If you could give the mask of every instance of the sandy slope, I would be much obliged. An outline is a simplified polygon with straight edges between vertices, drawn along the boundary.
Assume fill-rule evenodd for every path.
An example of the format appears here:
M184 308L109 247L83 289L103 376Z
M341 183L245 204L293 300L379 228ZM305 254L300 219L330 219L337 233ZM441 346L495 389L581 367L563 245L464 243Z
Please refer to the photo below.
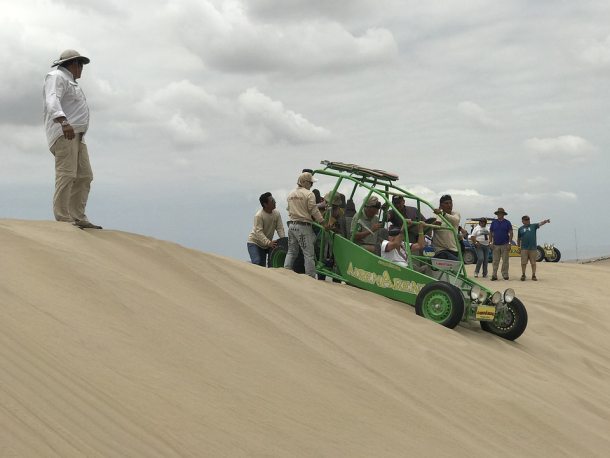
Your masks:
M494 283L499 288L514 287L527 306L530 318L529 330L514 344L482 332L477 326L449 330L417 317L410 307L343 285L316 281L287 271L265 269L133 234L111 231L82 231L62 223L0 220L0 456L214 456L325 456L329 457L436 456L608 456L610 443L610 329L607 296L610 265L539 264L539 282L519 282L515 264L512 281Z

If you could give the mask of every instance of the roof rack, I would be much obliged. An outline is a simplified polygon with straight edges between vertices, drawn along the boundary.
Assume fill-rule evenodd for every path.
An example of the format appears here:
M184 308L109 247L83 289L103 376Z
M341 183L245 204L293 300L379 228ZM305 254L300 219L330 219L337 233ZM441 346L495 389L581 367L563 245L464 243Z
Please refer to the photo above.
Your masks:
M359 174L365 176L384 179L390 181L395 181L399 179L398 175L393 173L377 169L372 169L353 164L323 160L321 164L325 165L327 169Z

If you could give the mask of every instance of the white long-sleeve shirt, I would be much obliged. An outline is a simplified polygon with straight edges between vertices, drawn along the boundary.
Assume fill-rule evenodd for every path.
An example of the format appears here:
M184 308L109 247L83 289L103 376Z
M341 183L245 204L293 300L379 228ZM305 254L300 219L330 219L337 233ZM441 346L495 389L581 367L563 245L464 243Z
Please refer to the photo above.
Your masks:
M262 248L267 248L270 246L274 234L276 231L279 237L285 237L284 229L280 213L274 209L272 213L268 213L261 208L254 216L254 221L253 228L248 238L248 242L255 244Z
M74 79L70 71L62 67L58 67L47 74L44 81L43 92L43 99L44 119L48 144L49 148L53 145L58 138L64 134L60 124L53 120L64 115L76 133L86 133L89 123L89 111L84 93L79 85Z

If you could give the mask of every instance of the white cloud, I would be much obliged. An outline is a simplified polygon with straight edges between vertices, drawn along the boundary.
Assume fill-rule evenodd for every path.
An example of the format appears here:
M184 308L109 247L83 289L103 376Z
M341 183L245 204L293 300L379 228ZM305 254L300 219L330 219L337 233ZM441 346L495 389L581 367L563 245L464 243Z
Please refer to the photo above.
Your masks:
M201 145L207 140L207 135L203 127L200 119L196 117L184 117L179 114L174 114L168 124L175 145L187 147Z
M329 17L342 19L364 14L369 14L379 8L386 6L387 1L379 0L335 0L331 1L325 0L248 0L247 5L248 11L255 15L260 16L268 20L289 19L297 21L301 21L305 18L310 18Z
M551 160L555 162L572 163L580 163L587 162L592 156L596 150L592 144L582 137L571 135L563 135L563 136L548 138L531 138L525 141L525 145L533 154L535 159L540 160Z
M482 127L488 127L497 128L501 126L501 123L489 115L486 110L477 104L471 101L463 101L458 104L458 109L460 113L475 124Z
M340 23L322 18L314 20L275 24L267 22L255 22L248 15L244 6L237 2L225 2L218 8L209 2L192 2L186 6L172 4L167 10L173 19L176 32L195 54L199 55L208 65L229 72L278 72L289 73L298 72L351 70L394 61L398 55L398 47L391 32L385 28L369 28L358 34L351 33Z
M11 151L13 150L22 153L33 153L37 154L41 153L48 152L48 148L44 131L41 126L0 124L0 135L3 140L3 150Z
M240 95L238 99L239 110L250 137L261 143L274 143L284 141L293 144L299 144L328 141L332 135L327 129L314 125L300 114L285 108L282 102L273 100L255 88L250 88Z
M595 66L605 67L610 66L610 34L604 40L600 40L596 41L588 46L583 52L582 57L585 61Z
M178 110L183 113L197 114L203 111L210 110L217 112L227 111L227 107L218 97L208 92L203 88L187 80L183 80L176 82L172 82L166 86L158 90L149 97L150 102L167 110Z

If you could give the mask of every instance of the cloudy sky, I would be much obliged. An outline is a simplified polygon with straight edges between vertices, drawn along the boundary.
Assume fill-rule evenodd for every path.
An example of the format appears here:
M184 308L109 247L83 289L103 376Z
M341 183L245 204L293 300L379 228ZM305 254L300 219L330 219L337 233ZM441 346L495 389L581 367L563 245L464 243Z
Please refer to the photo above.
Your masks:
M323 159L355 163L397 172L402 185L433 202L449 191L461 216L488 215L501 205L514 223L526 212L536 221L549 217L552 223L539 232L539 242L555 242L566 258L585 257L610 254L607 232L610 222L605 206L610 168L610 4L606 1L492 1L462 0L435 2L400 0L171 0L165 1L27 0L5 4L0 19L0 56L5 68L0 74L0 218L52 219L53 159L46 146L42 118L42 79L65 48L74 48L91 59L80 81L92 111L88 143L95 177L88 207L89 218L102 226L154 236L205 251L247 260L245 244L261 192L272 191L285 217L285 198L302 167L316 168Z

